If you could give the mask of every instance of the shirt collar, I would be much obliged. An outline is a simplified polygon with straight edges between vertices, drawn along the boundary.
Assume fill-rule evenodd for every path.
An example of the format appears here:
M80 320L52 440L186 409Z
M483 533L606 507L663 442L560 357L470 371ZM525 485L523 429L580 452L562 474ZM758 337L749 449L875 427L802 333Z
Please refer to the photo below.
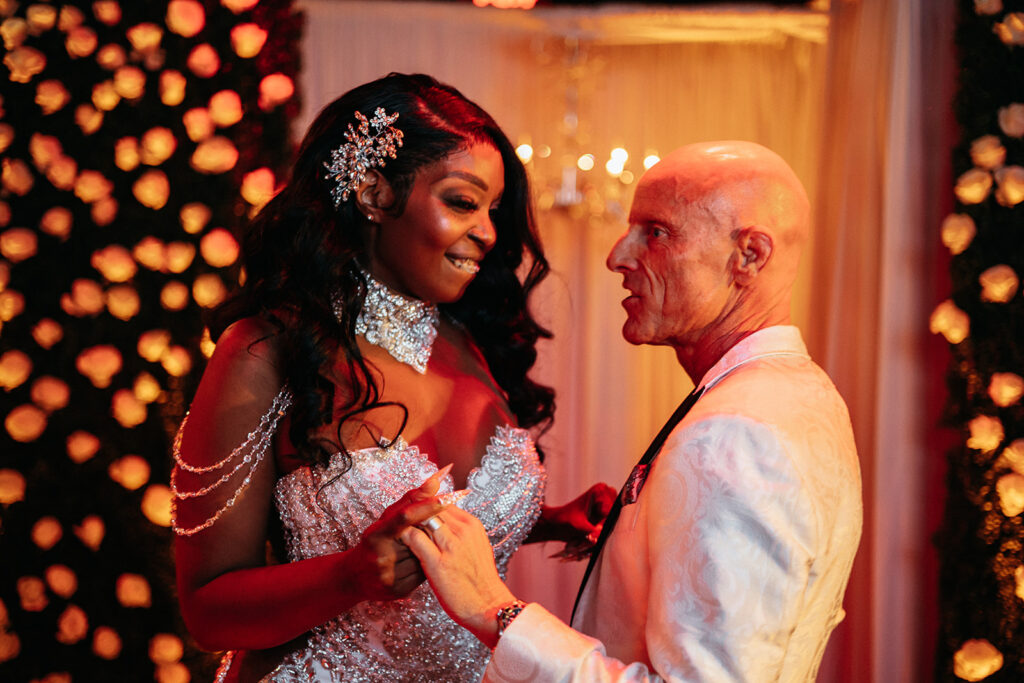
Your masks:
M697 385L707 390L739 366L756 358L775 355L794 355L810 358L797 326L779 325L761 329L744 338L728 350L705 374Z

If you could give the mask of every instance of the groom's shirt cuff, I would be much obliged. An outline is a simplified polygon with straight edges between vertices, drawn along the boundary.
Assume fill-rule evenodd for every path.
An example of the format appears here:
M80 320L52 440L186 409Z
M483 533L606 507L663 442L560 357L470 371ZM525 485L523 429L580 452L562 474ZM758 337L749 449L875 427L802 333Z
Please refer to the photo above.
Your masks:
M527 681L542 683L579 680L594 681L618 680L630 668L618 661L604 656L604 647L599 641L574 630L537 603L530 603L515 619L505 631L499 640L483 679L486 683L507 683ZM647 667L639 666L645 672Z

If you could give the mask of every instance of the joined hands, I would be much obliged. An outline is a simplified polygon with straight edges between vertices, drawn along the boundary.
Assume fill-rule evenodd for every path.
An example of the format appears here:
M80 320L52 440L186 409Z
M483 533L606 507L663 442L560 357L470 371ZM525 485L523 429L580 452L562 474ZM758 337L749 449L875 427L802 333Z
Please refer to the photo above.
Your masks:
M450 465L437 471L419 487L409 491L384 511L379 518L366 529L359 544L352 551L348 558L350 577L359 588L359 594L366 600L378 600L385 601L405 597L424 581L425 577L419 562L407 545L399 539L406 530L436 515L446 507L436 496L442 478L450 471Z

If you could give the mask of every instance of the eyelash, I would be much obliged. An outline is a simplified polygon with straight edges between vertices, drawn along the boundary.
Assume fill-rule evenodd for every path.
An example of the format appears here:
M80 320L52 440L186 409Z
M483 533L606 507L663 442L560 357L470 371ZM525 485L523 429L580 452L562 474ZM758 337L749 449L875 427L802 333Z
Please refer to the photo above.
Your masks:
M474 201L461 198L453 198L448 200L449 205L459 210L470 212L478 210L478 204Z

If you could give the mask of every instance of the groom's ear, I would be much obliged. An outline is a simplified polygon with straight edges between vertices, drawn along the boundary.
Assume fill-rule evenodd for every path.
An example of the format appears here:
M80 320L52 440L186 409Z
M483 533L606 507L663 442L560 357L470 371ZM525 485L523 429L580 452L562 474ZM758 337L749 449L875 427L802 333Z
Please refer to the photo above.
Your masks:
M746 286L750 285L771 259L774 245L770 234L757 226L742 229L736 239L735 249L732 264L732 269L734 280L738 286Z

